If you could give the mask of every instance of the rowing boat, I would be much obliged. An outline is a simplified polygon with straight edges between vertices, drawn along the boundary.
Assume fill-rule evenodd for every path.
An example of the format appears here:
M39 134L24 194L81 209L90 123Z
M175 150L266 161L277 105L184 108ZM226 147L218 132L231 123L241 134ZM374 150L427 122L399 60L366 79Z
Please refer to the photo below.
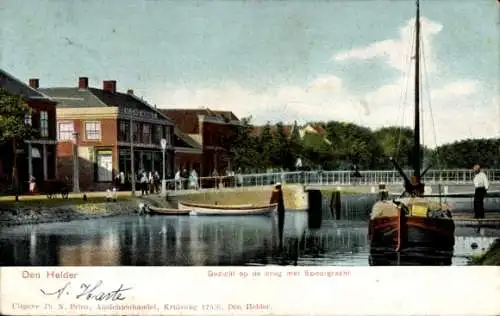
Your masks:
M262 205L245 204L237 205L224 205L202 204L195 203L189 202L179 202L178 205L179 210L183 210L190 211L190 215L197 215L201 216L208 215L236 216L255 215L269 215L276 211L277 203Z
M185 216L189 215L190 211L191 210L186 210L167 208L159 208L161 207L148 206L149 214L152 215L172 216L176 216L185 215Z

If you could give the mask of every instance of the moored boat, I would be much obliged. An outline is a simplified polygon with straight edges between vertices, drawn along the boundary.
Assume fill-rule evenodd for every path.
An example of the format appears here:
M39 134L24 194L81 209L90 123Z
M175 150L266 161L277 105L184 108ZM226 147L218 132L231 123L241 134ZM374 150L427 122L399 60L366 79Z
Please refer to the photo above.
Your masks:
M392 201L379 201L373 206L369 225L369 233L371 252L404 252L408 253L412 252L421 253L437 251L440 252L453 252L455 240L454 236L455 226L452 216L447 204L433 201L423 197L416 196Z
M422 151L420 140L420 23L420 7L419 0L416 0L415 44L415 55L414 126L414 137L412 158L413 170L413 176L411 181L394 159L390 159L404 181L404 191L402 195L406 197L390 201L386 200L375 202L370 215L369 229L370 251L373 258L380 258L369 264L376 265L375 261L389 263L393 260L383 260L384 255L388 258L396 254L398 258L424 255L428 257L438 254L447 260L437 262L447 265L451 264L450 258L453 253L455 241L454 235L455 231L455 224L448 204L424 195L425 184L421 181L429 167L421 173Z
M151 215L171 216L178 216L185 215L185 216L189 215L190 211L191 210L183 210L179 209L165 208L150 206L148 206L148 213Z
M190 211L190 215L213 215L234 216L257 215L270 215L276 211L278 203L262 205L245 204L239 205L223 205L201 204L189 202L179 202L178 205L179 210L185 210Z

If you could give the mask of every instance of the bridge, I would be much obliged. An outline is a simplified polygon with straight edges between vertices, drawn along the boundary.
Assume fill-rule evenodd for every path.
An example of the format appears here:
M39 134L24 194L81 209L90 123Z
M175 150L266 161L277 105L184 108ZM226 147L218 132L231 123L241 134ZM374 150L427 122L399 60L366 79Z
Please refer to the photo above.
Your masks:
M198 189L244 187L249 187L268 186L279 182L283 184L297 184L302 185L306 188L350 187L365 188L369 191L373 191L374 186L381 184L386 184L390 192L399 191L402 187L403 181L399 173L395 170L376 170L362 171L356 176L353 171L338 171L317 170L313 171L274 172L270 173L246 174L238 174L229 176L207 177L200 177L196 184ZM471 190L474 174L472 170L466 169L444 169L442 170L429 170L425 175L422 180L427 186L431 186L433 192L437 192L439 185L447 186L450 192L460 191L461 188L468 188L467 191ZM494 189L500 188L500 169L491 169L485 171L491 184ZM191 189L188 179L183 179L182 182L173 179L168 180L170 189L181 190ZM411 170L405 170L405 174L410 178L412 174Z

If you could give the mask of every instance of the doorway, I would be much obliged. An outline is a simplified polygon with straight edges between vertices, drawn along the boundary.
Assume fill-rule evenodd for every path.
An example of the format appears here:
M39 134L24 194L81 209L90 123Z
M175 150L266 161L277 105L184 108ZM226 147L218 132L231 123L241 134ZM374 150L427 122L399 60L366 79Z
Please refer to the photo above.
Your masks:
M97 181L100 182L111 182L112 180L112 171L113 167L112 160L112 152L110 151L98 151L96 157L97 155L97 169L98 167L97 174Z

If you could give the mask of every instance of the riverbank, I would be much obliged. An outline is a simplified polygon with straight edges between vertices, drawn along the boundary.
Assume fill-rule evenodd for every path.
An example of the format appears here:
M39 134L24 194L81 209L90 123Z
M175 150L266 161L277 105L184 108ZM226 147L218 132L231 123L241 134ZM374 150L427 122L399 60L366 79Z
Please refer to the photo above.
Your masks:
M476 257L472 257L471 261L471 265L485 265L496 266L500 265L500 238L498 238L491 245L485 253L481 255Z
M85 200L81 197L71 197L68 199L48 199L45 197L22 199L17 202L4 200L0 201L0 226L8 226L45 223L58 222L64 222L76 220L86 220L105 217L133 214L141 200L140 198L122 196L118 196L116 201L107 201L106 197L102 196L89 197Z
M122 191L116 193L116 202L107 201L106 192L71 193L68 199L57 198L49 199L45 196L39 195L21 196L17 203L13 196L0 196L0 226L6 226L55 222L63 222L75 220L85 220L104 217L133 214L141 203L152 205L157 207L176 208L179 201L183 201L195 203L224 205L247 204L264 204L269 203L274 186L264 186L262 187L253 187L173 191L169 191L166 199L160 195L132 196L130 192ZM290 210L306 210L308 203L308 197L302 185L283 185L285 205ZM342 189L342 195L355 195L360 193ZM328 196L332 194L330 190L322 190L322 194Z

